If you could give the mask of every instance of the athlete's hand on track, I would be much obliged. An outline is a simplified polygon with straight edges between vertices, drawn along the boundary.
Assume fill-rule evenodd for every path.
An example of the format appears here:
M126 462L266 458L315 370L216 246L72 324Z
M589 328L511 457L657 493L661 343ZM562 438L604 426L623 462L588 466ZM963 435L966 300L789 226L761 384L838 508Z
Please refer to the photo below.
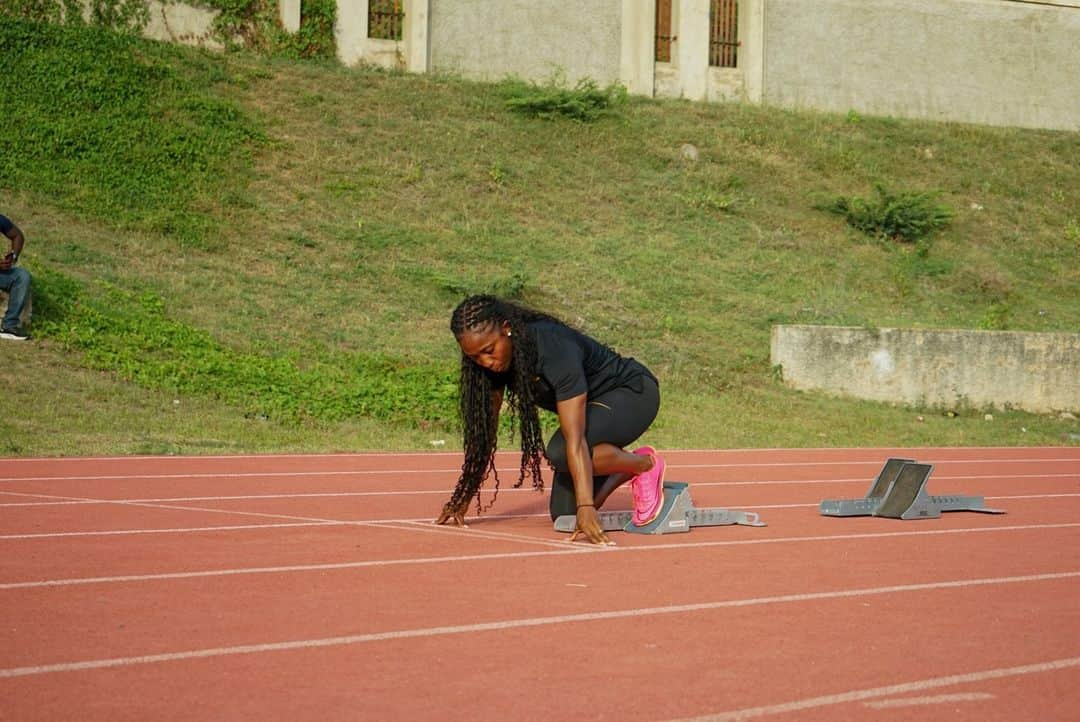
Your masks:
M571 542L576 540L579 534L583 534L589 542L595 544L614 545L602 528L597 510L592 506L583 506L578 508L576 516L577 526L570 538Z
M440 525L446 524L452 522L456 527L467 528L467 524L465 524L465 515L469 506L467 504L455 509L446 506L434 523Z

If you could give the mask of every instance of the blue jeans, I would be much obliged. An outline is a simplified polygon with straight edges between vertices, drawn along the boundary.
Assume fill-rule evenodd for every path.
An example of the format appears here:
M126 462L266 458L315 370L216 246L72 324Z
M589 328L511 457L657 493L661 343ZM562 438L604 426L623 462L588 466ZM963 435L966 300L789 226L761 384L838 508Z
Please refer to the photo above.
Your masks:
M3 330L12 330L20 328L20 318L30 294L31 284L31 273L20 267L14 267L7 271L0 270L0 290L6 291L9 295L7 310L3 318L2 326Z

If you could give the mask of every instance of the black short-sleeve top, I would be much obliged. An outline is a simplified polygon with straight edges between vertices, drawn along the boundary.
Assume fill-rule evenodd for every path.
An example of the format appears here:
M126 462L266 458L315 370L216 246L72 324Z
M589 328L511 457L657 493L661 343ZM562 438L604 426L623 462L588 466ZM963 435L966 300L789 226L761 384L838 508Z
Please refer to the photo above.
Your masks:
M616 388L627 387L640 392L642 388L642 377L655 378L646 367L632 358L621 356L613 350L588 336L567 326L549 321L536 321L527 326L537 346L537 363L534 372L537 404L546 410L555 411L556 403L586 393L589 398L595 398Z

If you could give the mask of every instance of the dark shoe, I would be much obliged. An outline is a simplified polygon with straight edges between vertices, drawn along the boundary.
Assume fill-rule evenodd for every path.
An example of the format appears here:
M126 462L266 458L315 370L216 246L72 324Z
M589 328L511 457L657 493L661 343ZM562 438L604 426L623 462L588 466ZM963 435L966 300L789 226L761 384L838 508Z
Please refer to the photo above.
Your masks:
M3 329L0 333L0 338L10 340L16 340L21 341L29 339L29 335L18 329Z

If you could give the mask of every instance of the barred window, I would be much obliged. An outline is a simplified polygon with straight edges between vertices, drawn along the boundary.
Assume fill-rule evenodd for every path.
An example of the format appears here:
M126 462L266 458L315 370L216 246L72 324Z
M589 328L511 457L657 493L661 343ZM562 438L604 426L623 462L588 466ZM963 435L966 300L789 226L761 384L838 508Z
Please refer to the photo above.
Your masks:
M738 34L738 0L711 0L710 9L710 41L709 62L710 66L735 68L737 64L737 50L739 45Z
M402 0L369 0L368 9L368 37L377 39L402 40L403 34L403 24L404 14L402 6Z

